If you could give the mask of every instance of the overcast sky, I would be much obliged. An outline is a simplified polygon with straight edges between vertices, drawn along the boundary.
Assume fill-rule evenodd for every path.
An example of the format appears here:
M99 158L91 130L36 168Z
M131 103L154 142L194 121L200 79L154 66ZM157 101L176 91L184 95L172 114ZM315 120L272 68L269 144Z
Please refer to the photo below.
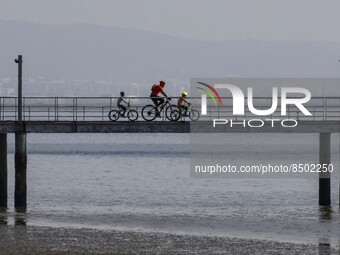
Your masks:
M60 24L71 24L81 22L159 32L184 37L209 40L242 40L246 39L263 40L289 40L340 41L340 0L227 0L0 0L0 20L23 20L37 23Z

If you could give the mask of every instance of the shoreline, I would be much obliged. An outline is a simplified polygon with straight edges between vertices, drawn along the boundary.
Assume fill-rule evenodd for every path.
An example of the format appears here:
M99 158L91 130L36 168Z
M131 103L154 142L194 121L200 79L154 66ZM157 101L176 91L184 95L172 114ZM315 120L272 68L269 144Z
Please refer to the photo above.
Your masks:
M21 225L33 227L49 228L80 229L87 229L97 231L116 231L129 232L160 233L176 235L184 235L202 237L210 237L252 239L277 242L282 242L300 244L317 244L322 239L327 240L332 245L338 247L340 243L339 233L339 229L334 229L331 224L338 224L339 215L337 211L333 210L332 213L325 211L326 215L317 217L318 215L310 214L308 218L304 218L294 214L290 214L290 221L277 217L269 218L266 213L252 215L254 218L246 217L250 213L242 215L230 213L228 217L222 216L207 215L199 217L197 215L165 214L152 214L147 212L139 213L123 212L125 213L99 213L101 214L79 213L75 214L70 212L61 214L59 212L55 213L46 213L32 212L22 213L8 212L0 215L0 222L9 226L14 225ZM331 216L332 222L329 221Z
M339 248L331 246L328 244L301 244L286 242L240 238L215 237L207 236L171 234L159 232L144 232L128 231L106 230L82 229L50 227L0 225L0 254L95 254L332 254L339 252Z

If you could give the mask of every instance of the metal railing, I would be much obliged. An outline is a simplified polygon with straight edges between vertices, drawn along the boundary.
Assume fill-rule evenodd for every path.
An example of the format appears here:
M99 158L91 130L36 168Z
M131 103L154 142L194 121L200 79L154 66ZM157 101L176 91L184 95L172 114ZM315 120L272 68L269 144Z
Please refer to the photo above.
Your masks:
M109 121L108 114L110 110L117 109L116 104L118 97L23 97L23 121L70 121L74 122L81 121ZM250 112L245 105L245 113L241 116L233 115L232 98L226 96L223 100L223 105L219 105L215 106L212 101L208 100L207 115L201 116L199 120L210 120L218 118L225 118L237 120L240 119L260 119L289 118L298 120L315 121L325 121L340 120L340 97L314 97L309 102L303 105L311 112L312 116L305 116L296 106L290 105L287 106L287 112L286 116L281 116L281 106L279 105L273 114L266 116L257 116ZM0 121L18 121L18 115L17 110L18 106L18 97L0 97ZM141 114L142 108L148 104L153 104L149 97L127 97L130 102L130 108L136 110L139 114L137 121L143 121ZM269 109L273 99L265 97L255 97L253 102L256 109L261 110ZM186 98L191 102L194 109L201 111L201 98ZM172 97L172 104L177 104L178 98ZM162 114L161 120L165 121L167 120ZM182 120L190 120L183 117ZM125 118L120 120L126 121Z

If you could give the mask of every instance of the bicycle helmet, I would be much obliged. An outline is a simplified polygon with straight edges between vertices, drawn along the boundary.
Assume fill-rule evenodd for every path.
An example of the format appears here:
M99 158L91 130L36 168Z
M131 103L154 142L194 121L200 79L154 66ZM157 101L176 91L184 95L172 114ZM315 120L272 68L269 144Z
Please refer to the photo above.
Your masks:
M160 82L160 85L165 85L165 83L162 79Z
M121 91L123 92L120 92L120 94L123 98L125 96L125 92Z
M182 96L187 96L187 92L182 92Z

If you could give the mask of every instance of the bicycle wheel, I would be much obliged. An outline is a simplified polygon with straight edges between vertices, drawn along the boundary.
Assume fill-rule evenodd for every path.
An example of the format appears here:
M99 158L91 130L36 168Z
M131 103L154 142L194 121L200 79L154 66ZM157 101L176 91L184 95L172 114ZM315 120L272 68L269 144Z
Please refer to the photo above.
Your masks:
M138 112L134 110L129 110L127 114L128 119L131 121L136 121L138 118Z
M194 121L197 121L199 119L200 115L199 111L195 110L191 110L189 114L189 118Z
M108 114L109 119L112 121L116 121L118 120L120 116L120 112L116 110L111 110Z
M156 108L152 105L146 105L142 110L142 116L144 120L149 121L153 121L156 117Z
M179 108L175 105L172 105L168 106L165 110L165 115L168 120L172 121L176 121L178 120L180 116L179 114L174 114L172 112L176 113L176 111L179 113L180 112Z
M179 120L181 116L181 112L179 110L175 109L171 111L170 117L171 121L177 121Z

